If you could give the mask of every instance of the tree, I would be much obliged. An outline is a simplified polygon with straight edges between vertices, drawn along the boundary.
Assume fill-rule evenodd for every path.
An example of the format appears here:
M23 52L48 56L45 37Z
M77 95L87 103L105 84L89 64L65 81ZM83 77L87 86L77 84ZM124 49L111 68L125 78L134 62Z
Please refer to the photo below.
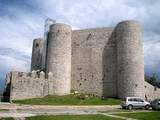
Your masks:
M152 76L149 76L145 75L145 81L146 81L152 85L157 87L160 88L160 83L158 79L158 77L156 73L153 73Z

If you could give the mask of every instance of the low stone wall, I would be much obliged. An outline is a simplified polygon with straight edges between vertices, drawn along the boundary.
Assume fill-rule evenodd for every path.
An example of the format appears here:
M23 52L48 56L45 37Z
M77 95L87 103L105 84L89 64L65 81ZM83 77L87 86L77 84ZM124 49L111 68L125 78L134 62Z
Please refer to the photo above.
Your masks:
M52 77L53 77L51 73L48 75L48 79L45 78L45 72L33 71L29 73L13 71L9 73L8 73L6 77L6 92L10 97L9 96L10 101L15 100L27 99L32 98L43 97L49 95L53 95L54 88L53 81ZM155 87L150 84L146 82L145 82L144 86L145 98L150 101L152 100L160 97L160 89L156 87Z
M145 83L145 93L146 91L145 95L146 99L150 101L151 100L155 99L160 98L160 88L156 88L158 87L153 86L150 84L146 82Z
M34 71L30 73L26 73L22 72L13 71L9 73L10 75L11 76L7 78L11 80L6 80L11 82L10 91L10 100L16 100L32 98L41 97L48 95L48 81L49 80L45 79L45 75L44 72L36 72Z

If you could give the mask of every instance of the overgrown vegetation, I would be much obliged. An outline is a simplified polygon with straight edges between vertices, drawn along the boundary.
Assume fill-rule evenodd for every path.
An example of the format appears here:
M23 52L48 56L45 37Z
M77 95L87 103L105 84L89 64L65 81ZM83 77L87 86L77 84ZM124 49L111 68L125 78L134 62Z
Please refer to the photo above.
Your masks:
M114 118L102 115L59 115L55 116L51 115L53 116L39 116L29 117L25 119L28 120L120 120L122 119L116 118Z
M38 105L116 105L120 104L120 100L119 99L111 98L102 99L99 97L89 94L82 94L76 93L78 94L73 94L62 96L48 96L41 98L37 98L22 100L15 100L11 102L16 103L23 104Z
M149 76L145 75L145 81L146 81L152 85L156 87L160 88L160 80L158 80L158 78L156 74L155 73L151 76Z
M137 113L119 113L115 115L127 117L129 118L132 118L140 120L160 120L160 112L146 112L148 113L144 112L141 112Z

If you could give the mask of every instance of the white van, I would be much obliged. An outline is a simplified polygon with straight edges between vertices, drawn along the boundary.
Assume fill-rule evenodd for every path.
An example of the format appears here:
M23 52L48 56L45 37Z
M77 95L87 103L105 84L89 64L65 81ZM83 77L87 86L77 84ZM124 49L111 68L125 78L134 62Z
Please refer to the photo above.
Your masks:
M124 100L123 99L121 104L122 108L125 108L130 110L134 108L142 108L149 109L151 105L150 104L150 103L138 97L126 97Z

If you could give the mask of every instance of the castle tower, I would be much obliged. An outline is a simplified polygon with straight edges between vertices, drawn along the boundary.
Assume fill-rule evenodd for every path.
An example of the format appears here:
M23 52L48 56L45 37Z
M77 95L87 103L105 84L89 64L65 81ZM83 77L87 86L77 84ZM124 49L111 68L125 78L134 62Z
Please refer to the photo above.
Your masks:
M134 21L122 21L124 22L120 22L116 27L115 30L117 46L117 81L118 93L118 97L121 98L132 96L140 97L144 98L145 97L144 88L144 68L143 49L142 39L141 30L138 22Z
M48 34L47 60L47 68L46 66L47 73L51 74L51 72L53 77L51 81L51 76L49 76L50 82L53 82L50 84L49 82L50 87L49 92L49 94L60 95L70 94L71 84L71 33L72 31L70 26L65 24L57 23L52 25L51 24L50 30Z
M49 18L48 17L45 21L44 32L44 39L42 53L42 68L45 72L46 68L46 55L47 43L47 39L49 30L51 25L56 23L56 21Z
M38 39L34 39L33 42L32 52L31 67L31 71L36 70L40 70L42 67L42 55L43 43L43 39L41 38L36 38Z

